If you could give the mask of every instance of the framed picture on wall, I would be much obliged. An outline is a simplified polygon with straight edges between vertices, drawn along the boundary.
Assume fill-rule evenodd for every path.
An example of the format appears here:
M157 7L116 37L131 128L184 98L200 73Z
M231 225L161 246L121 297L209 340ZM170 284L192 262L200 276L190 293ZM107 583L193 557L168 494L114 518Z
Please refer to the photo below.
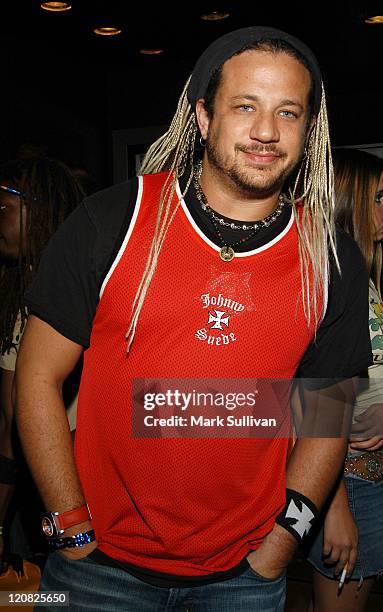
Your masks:
M121 130L117 130L113 132L113 182L116 183L124 181L138 174L144 155L151 144L161 135L167 130L167 126L152 126L152 127Z

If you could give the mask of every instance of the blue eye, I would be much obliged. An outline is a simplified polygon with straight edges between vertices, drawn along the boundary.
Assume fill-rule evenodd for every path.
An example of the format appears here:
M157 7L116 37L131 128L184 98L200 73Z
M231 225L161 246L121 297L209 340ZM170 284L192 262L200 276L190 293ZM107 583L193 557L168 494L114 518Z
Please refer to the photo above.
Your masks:
M243 104L245 105L240 105L240 107L239 108L245 112L249 112L253 110L253 107L250 105L249 105Z
M291 111L283 110L279 112L281 115L290 118L296 118L296 114Z

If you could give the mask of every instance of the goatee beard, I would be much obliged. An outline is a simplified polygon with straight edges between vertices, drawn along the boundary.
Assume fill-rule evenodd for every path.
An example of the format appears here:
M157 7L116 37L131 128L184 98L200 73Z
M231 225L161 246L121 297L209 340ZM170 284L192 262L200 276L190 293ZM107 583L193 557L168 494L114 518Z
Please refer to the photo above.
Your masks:
M265 183L255 185L248 174L240 169L234 164L228 166L222 156L218 153L217 149L211 139L206 140L206 153L210 164L218 173L230 178L233 184L241 191L242 195L250 199L255 198L266 198L280 192L289 177L293 172L296 165L286 168L277 176L272 177L268 182L266 178ZM259 146L256 150L264 152L269 151L276 152L276 147ZM284 157L281 153L280 157Z

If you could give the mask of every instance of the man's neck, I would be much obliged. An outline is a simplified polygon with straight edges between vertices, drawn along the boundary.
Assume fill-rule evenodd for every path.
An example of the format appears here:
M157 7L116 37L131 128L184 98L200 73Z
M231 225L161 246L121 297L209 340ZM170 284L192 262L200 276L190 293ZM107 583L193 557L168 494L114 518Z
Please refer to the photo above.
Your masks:
M249 192L245 192L235 185L231 178L217 171L205 160L203 166L201 177L199 182L209 205L213 210L222 215L229 218L240 221L254 221L265 217L273 212L278 205L279 191L271 195L264 198L259 198L255 197Z

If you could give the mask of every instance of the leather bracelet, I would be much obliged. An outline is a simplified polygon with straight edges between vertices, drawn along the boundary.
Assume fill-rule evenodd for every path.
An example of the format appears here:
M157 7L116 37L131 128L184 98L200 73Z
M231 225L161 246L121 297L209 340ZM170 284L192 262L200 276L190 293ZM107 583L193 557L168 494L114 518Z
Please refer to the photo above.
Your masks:
M86 532L82 532L72 536L63 538L51 538L47 541L49 542L49 547L51 551L60 550L66 548L75 548L82 547L96 540L94 529Z
M67 529L84 522L91 520L91 515L87 505L81 506L61 513L55 512L47 512L42 515L41 520L41 526L43 534L48 538L52 538L60 536Z
M286 529L290 534L294 536L299 544L303 540L304 536L308 534L312 526L313 521L317 516L319 512L314 503L300 492L290 489L286 489L286 501L283 511L276 517L276 523Z
M91 515L87 504L61 513L55 514L60 526L60 529L65 530L71 527L91 519Z

